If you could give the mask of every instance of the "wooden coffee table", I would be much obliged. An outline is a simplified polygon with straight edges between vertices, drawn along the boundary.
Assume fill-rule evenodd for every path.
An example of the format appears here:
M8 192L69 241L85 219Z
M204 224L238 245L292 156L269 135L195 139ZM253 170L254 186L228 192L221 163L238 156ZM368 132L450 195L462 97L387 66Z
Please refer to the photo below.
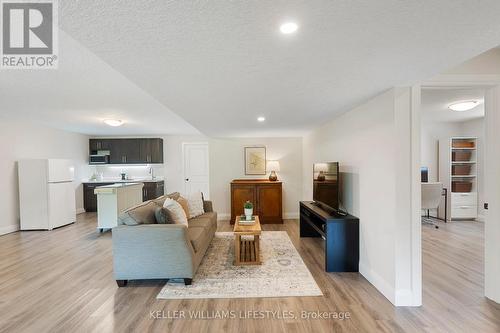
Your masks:
M260 257L260 248L259 239L261 232L261 227L260 222L258 216L255 216L255 223L252 225L239 225L240 217L237 215L234 226L235 242L235 258L234 265L257 265L261 264ZM242 236L253 236L253 240L248 238L242 239L241 235Z

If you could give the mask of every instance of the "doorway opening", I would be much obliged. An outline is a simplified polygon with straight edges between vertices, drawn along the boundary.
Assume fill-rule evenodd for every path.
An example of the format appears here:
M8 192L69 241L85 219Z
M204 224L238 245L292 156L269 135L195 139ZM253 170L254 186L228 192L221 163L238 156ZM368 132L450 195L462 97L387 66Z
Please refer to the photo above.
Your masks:
M421 189L422 257L423 277L422 282L423 304L432 302L437 303L444 308L448 308L451 303L455 304L454 310L467 313L468 305L484 298L484 230L485 174L484 170L485 162L485 87L424 87L421 91L421 118L420 145Z

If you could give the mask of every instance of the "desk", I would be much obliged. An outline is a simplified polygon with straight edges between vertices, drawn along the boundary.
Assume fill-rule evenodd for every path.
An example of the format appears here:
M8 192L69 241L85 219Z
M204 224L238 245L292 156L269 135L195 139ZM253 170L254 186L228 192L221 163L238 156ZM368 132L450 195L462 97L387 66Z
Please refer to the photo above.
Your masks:
M442 193L441 195L445 197L445 204L444 219L440 218L439 217L439 210L440 208L438 206L438 213L436 217L432 216L430 216L430 211L431 210L427 209L427 218L431 218L430 217L446 222L444 223L447 223L448 211L448 190L447 188L443 188Z

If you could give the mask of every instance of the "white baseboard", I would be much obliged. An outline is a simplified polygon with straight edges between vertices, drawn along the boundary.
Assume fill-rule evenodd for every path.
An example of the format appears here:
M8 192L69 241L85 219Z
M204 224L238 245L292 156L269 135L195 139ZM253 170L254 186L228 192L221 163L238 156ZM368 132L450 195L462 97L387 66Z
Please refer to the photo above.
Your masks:
M414 299L413 291L411 290L406 289L404 290L397 290L396 293L395 305L398 306L420 306L423 304L415 304Z
M395 306L421 306L421 304L415 304L415 298L412 290L396 290L385 280L381 276L375 272L370 268L364 264L360 262L359 265L359 272L384 296Z
M79 214L85 213L86 212L84 208L77 208L76 211L77 216Z
M395 291L393 287L379 275L370 268L363 263L361 261L359 264L359 272L377 289L393 304L396 305L395 295Z
M230 220L231 216L231 214L227 213L217 213L217 220L220 221L226 221Z
M476 221L483 222L485 222L485 216L483 215L478 215L476 219Z
M283 218L286 219L298 219L299 217L299 213L297 212L287 212L289 213L284 213Z
M16 224L7 226L3 227L0 227L0 235L3 235L18 231L20 230L20 226Z
M231 214L229 213L217 213L218 218L216 219L219 221L226 221L230 220L231 216ZM298 212L295 212L291 213L284 213L283 216L284 219L297 219L299 218L299 214Z

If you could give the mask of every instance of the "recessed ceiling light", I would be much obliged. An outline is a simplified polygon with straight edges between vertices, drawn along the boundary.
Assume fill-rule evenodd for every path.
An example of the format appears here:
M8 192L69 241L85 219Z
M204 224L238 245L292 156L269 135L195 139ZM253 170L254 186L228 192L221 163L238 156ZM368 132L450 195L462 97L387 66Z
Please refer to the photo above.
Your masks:
M266 121L265 120L265 117L261 116L257 118L257 121L262 122Z
M117 127L122 125L125 123L121 120L113 119L107 119L103 121L106 124L113 127Z
M296 23L292 22L286 22L280 26L280 31L284 34L291 34L297 31L298 30L298 26Z
M472 109L478 105L480 101L476 100L470 100L472 101L467 101L457 102L450 105L449 106L448 108L454 111L467 111Z

